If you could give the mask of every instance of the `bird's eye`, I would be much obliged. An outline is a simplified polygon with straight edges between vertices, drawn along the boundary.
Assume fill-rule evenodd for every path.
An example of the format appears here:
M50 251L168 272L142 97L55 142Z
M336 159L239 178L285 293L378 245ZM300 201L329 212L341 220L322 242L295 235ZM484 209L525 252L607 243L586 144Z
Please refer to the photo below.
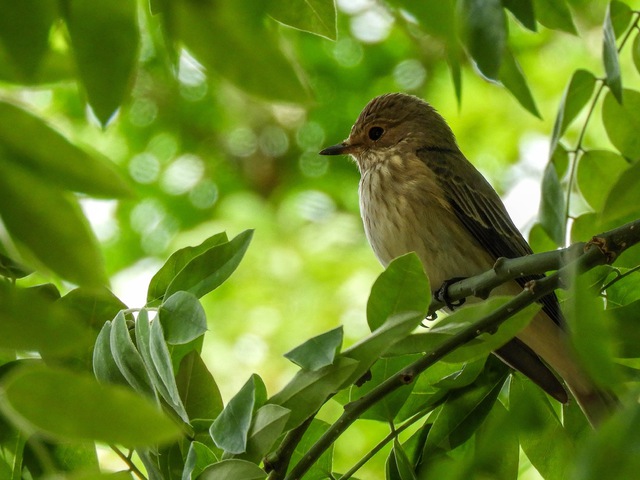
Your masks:
M376 127L372 127L368 132L368 135L371 140L375 141L379 139L383 134L384 133L384 129L380 127L374 126Z

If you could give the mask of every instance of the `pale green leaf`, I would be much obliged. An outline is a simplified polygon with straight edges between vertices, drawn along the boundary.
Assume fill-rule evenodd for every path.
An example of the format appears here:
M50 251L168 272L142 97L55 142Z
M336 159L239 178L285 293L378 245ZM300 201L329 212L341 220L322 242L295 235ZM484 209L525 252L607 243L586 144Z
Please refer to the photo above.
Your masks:
M316 370L325 366L332 364L341 347L343 338L343 328L340 326L330 331L307 340L305 343L284 354L285 357L302 368L308 370Z

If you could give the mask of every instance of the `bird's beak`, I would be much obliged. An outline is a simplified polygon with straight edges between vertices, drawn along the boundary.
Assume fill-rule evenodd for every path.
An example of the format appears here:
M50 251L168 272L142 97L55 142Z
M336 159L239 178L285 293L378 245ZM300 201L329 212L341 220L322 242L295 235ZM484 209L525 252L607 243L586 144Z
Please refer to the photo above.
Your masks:
M356 149L355 146L347 141L328 147L319 152L320 155L344 155L352 153Z

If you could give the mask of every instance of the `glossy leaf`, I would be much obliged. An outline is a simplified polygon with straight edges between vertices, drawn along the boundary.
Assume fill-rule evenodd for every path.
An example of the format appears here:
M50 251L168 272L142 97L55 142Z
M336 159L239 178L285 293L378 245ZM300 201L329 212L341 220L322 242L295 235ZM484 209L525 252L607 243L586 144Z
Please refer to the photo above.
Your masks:
M110 339L112 327L112 321L106 321L97 337L94 347L92 363L93 367L93 372L98 381L105 383L109 383L125 385L129 385L127 380L121 372L115 360L111 351Z
M185 461L184 469L182 475L182 480L194 480L209 466L217 462L218 460L214 453L204 444L193 440L190 444Z
M120 312L114 319L112 323L110 335L110 346L113 357L119 369L130 385L138 392L154 399L157 399L155 390L152 381L142 358L132 341L129 332L123 312Z
M636 162L623 173L611 188L607 196L601 218L605 221L611 221L625 217L630 215L637 216L640 211L640 162Z
M223 404L221 395L217 385L213 377L197 352L192 351L182 359L176 380L182 401L190 419L206 419L211 421L217 417L223 409Z
M518 62L509 49L505 49L499 73L499 79L504 86L510 91L521 105L528 111L540 119L540 114L524 74Z
M228 459L214 464L205 469L199 477L199 480L216 480L223 479L246 480L261 480L266 479L267 475L264 471L254 463L243 460L233 459Z
M539 221L545 231L558 247L565 244L565 230L566 226L565 211L565 195L555 167L553 163L549 162L545 169L542 184L542 192L539 213Z
M133 0L122 0L115 2L108 0L74 0L65 4L65 18L80 78L86 91L89 102L96 116L103 125L107 124L116 111L123 103L132 85L132 78L136 64L139 40L139 31L137 15L137 2Z
M604 126L607 134L611 142L623 156L633 160L640 159L640 137L636 134L640 128L640 92L633 90L625 89L623 93L624 103L621 105L609 91L604 99L602 113Z
M577 168L577 180L580 191L583 197L595 211L601 211L610 192L613 186L629 166L628 162L621 156L613 152L602 150L588 150L580 157Z
M290 414L289 410L278 405L270 404L266 404L259 408L255 413L249 433L246 452L241 458L255 462L259 462L271 449L284 430Z
M197 298L191 293L183 291L178 291L165 300L161 306L158 313L158 317L164 329L167 343L172 344L185 344L199 337L207 331L207 324L206 315L202 306Z
M107 282L102 257L96 241L78 204L74 197L51 186L45 181L3 155L0 149L0 215L4 224L14 238L24 244L48 267L64 278L77 284L98 286Z
M218 447L229 453L236 454L244 453L246 451L248 434L256 401L256 395L254 379L250 378L239 391L228 403L220 414L213 423L210 430L211 436Z
M0 406L4 414L24 428L37 430L60 440L81 441L93 440L130 446L148 445L177 440L181 435L180 428L148 400L121 386L99 384L90 376L42 366L20 369L11 373L2 381L3 395Z
M506 28L506 18L500 0L461 0L459 10L464 31L465 44L480 72L487 78L497 80L498 78L506 44L507 33Z
M616 43L616 36L612 22L611 3L606 11L603 32L604 36L603 51L603 61L606 74L607 84L610 90L616 98L617 102L622 104L622 85L620 68Z
M268 400L268 403L280 405L292 411L287 423L287 430L294 428L299 425L321 407L328 397L340 389L347 379L351 377L358 364L355 360L348 358L339 358L335 363L315 371L299 371L285 387Z
M46 177L47 181L64 189L100 197L123 197L132 195L132 190L109 160L96 153L92 153L75 145L41 118L14 104L0 101L0 143L12 154L9 158L29 170L34 177Z
M0 20L0 40L21 76L28 79L33 78L40 68L41 63L49 48L49 31L57 15L57 6L55 0L25 0L17 2L10 0L0 0L0 9L2 13Z
M533 0L537 19L539 23L548 28L563 31L572 34L577 35L577 31L575 27L571 13L567 5L566 0Z
M502 2L505 8L507 8L523 26L534 32L537 30L537 25L535 16L534 7L532 0L503 0Z
M304 0L304 2L298 2L295 6L275 0L271 0L267 8L267 13L277 21L294 28L300 30L321 36L331 40L336 40L337 36L336 13L336 8L333 0Z
M253 230L246 230L238 235L231 241L213 247L189 261L171 281L165 294L165 298L180 290L188 291L199 298L221 285L236 269L248 247L253 235Z
M421 262L415 253L409 253L393 260L376 280L371 290L367 304L367 321L372 332L381 326L392 316L399 313L411 311L427 311L431 299L429 282Z
M343 338L343 327L341 326L310 339L301 345L284 354L285 357L302 368L308 370L316 370L333 363L341 347Z
M147 296L147 302L151 303L157 300L163 300L166 291L172 281L187 264L201 254L215 246L228 242L228 238L225 232L221 232L208 238L199 245L187 247L178 250L171 255L165 263L152 278L149 284Z
M211 75L219 75L226 78L242 89L251 94L268 99L292 102L307 101L307 94L295 70L289 60L283 53L278 42L278 38L265 22L267 3L258 4L247 0L228 2L181 0L175 4L175 29L176 35L199 62L205 66Z
M579 69L574 72L568 85L563 94L555 121L553 131L550 151L552 155L556 150L559 140L565 132L568 127L584 107L592 96L596 81L595 76L587 70Z

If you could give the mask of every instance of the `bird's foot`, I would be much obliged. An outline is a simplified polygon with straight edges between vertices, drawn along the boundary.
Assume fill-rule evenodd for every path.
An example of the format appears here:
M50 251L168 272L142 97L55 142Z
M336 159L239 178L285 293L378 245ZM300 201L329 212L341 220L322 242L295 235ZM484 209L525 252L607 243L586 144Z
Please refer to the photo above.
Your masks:
M451 301L448 292L449 287L459 281L466 279L468 277L455 277L444 281L442 285L434 292L434 296L436 300L440 302L445 304L448 309L452 311L456 308L462 306L466 302L466 298L463 298L457 301Z

